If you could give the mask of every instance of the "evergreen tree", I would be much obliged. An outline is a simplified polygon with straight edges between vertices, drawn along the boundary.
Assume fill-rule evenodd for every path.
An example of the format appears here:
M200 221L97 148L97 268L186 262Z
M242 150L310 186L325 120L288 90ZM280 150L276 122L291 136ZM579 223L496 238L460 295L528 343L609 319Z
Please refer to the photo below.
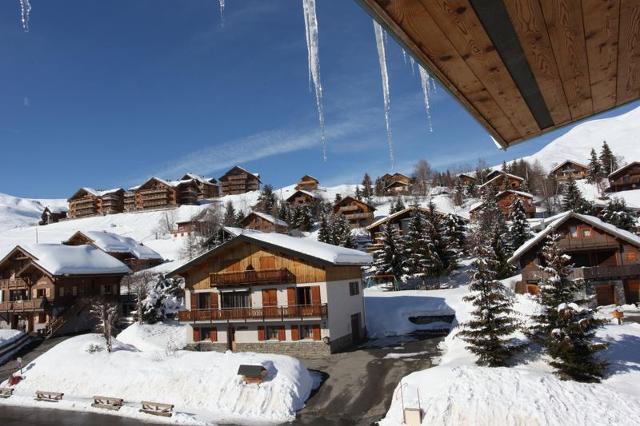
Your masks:
M223 222L225 226L236 226L236 212L234 207L231 201L227 201L225 208L225 212L224 215Z
M587 174L587 181L592 184L597 183L602 179L603 175L603 171L602 166L597 156L595 149L591 148L590 159Z
M510 338L511 334L517 330L517 324L513 314L512 306L513 302L507 290L496 278L496 258L490 246L485 244L475 246L474 253L476 259L473 264L472 279L469 288L471 293L463 298L474 306L471 319L464 324L464 329L458 334L468 343L467 348L477 356L476 364L493 367L504 366L518 348ZM479 236L479 240L485 239Z
M638 218L637 214L632 210L628 208L624 199L622 198L613 198L601 212L599 216L600 219L621 229L632 232L635 230L637 224Z
M351 234L351 229L350 225L348 221L344 215L338 215L335 219L333 223L333 233L332 238L334 246L335 245L341 246L349 248L355 248L356 245Z
M356 199L362 201L363 196L359 185L356 185L355 196Z
M458 258L464 254L466 246L466 239L467 227L465 221L459 216L455 214L447 214L444 219L445 231L449 241L450 246L455 253L457 258Z
M330 244L333 244L333 231L331 227L331 222L328 220L326 215L322 215L321 217L319 230L318 233L318 241Z
M407 233L405 238L403 262L404 270L407 274L422 274L427 275L431 273L434 269L438 268L441 262L437 257L433 243L430 239L429 235L426 231L425 227L429 225L420 210L416 209L410 221Z
M268 214L272 214L277 202L275 194L274 194L272 185L266 184L262 189L257 201L257 210Z
M404 203L402 199L402 197L398 197L397 196L396 201L392 207L390 213L393 214L397 212L399 212L405 209L406 208Z
M403 249L401 240L397 229L392 226L385 226L383 232L383 247L374 253L374 267L376 275L391 275L396 279L400 279L403 274Z
M457 254L453 246L450 241L450 237L447 231L445 221L442 215L436 211L434 203L430 202L428 206L428 210L425 215L426 219L425 231L429 239L433 245L435 254L433 258L434 264L432 275L439 275L446 271L453 269L456 265Z
M236 215L235 219L235 223L234 226L236 226L240 227L243 220L245 219L246 215L243 210L239 210Z
M288 203L281 200L280 205L278 212L278 218L290 224L291 218L291 210Z
M342 199L342 197L340 193L336 193L334 201L334 205L335 204L341 201Z
M365 172L362 183L363 188L362 195L363 195L365 199L370 200L370 199L373 195L373 190L371 177L366 173Z
M508 278L514 274L515 270L514 266L508 262L513 252L513 248L510 243L509 238L509 232L503 215L501 214L494 224L492 229L490 230L489 237L490 244L493 250L496 263L495 269L498 279Z
M516 197L510 207L508 232L511 242L511 246L514 250L518 248L533 236L529 225L524 207L522 201Z
M151 284L148 289L146 298L141 303L141 316L142 321L149 324L153 324L159 321L162 321L174 315L179 311L181 306L180 299L183 292L181 286L182 280L177 278L167 278L162 275L158 275L155 279L155 283Z
M310 208L308 205L300 205L295 207L293 213L291 222L291 226L296 229L307 232L311 230L312 224L312 216Z
M618 169L618 162L614 154L613 154L605 140L603 143L599 159L601 164L604 175L607 176L617 169Z
M380 178L376 178L375 183L374 190L374 194L377 196L383 196L384 194L384 181Z
M592 210L592 207L583 197L573 178L570 177L564 187L563 195L562 208L565 210L571 210L577 213L586 214L591 214Z

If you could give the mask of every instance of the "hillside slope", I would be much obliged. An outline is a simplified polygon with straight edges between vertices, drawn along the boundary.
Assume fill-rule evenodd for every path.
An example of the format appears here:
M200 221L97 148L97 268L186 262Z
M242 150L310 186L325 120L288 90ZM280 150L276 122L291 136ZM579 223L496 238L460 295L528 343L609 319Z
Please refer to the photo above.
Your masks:
M626 113L613 117L589 121L576 126L563 135L557 138L533 155L523 158L529 161L537 160L548 170L565 160L569 159L586 164L589 160L590 150L594 147L599 154L603 141L607 142L614 154L622 156L626 162L640 160L640 107Z
M55 208L66 207L67 203L65 199L32 199L15 197L10 195L0 193L0 231L34 224L38 222L45 207Z

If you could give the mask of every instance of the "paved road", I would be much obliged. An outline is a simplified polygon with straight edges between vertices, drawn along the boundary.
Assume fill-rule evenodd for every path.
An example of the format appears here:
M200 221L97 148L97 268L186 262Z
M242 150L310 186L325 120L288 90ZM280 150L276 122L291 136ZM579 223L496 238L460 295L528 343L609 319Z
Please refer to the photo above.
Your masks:
M25 408L2 405L0 408L0 424L3 426L89 426L117 426L148 425L152 424L122 417L89 413L40 408Z
M17 370L17 366L16 357L23 357L23 366L26 366L30 362L59 343L70 337L68 336L62 336L60 337L55 337L47 340L35 339L24 347L18 353L13 356L13 359L0 367L0 382L6 380L11 374Z
M307 367L326 373L328 377L316 394L308 400L306 408L300 411L297 420L292 424L301 425L370 425L383 418L390 405L393 391L401 379L412 372L432 367L439 352L437 345L442 341L442 337L425 337L420 340L408 341L403 343L389 342L382 348L363 348L350 352L333 355L326 359L303 360Z

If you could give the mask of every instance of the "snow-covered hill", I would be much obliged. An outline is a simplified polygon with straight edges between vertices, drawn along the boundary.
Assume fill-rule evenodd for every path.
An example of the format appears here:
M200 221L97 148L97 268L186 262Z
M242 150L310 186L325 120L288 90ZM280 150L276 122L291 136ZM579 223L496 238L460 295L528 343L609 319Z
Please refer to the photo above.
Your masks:
M38 222L45 207L56 208L66 208L67 204L66 200L62 199L32 199L15 197L10 195L0 193L0 231L23 226L32 225Z
M575 127L553 141L536 153L524 158L532 162L537 160L548 170L567 159L584 163L588 162L590 151L593 147L598 153L605 140L614 153L623 157L624 161L628 162L640 160L640 107L618 116L585 122Z

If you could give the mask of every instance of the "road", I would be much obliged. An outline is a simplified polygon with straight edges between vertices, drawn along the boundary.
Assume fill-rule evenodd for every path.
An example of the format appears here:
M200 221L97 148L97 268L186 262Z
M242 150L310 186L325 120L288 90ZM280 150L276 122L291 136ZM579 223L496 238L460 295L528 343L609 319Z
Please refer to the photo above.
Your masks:
M23 366L25 366L39 356L50 349L54 346L70 337L71 336L62 336L60 337L55 337L47 340L37 339L34 340L21 349L18 353L13 356L13 359L0 367L0 382L6 380L11 374L17 370L17 366L16 357L23 357Z
M435 359L440 353L437 346L444 338L425 336L418 340L402 342L387 342L382 348L366 347L349 352L332 355L326 359L302 360L308 368L321 371L329 376L318 391L307 402L307 406L298 413L298 419L292 424L301 425L370 425L383 418L390 405L394 389L403 377L413 372L432 367Z
M30 408L14 407L3 405L0 409L0 423L4 426L88 426L114 426L151 425L149 423L123 417L91 413L87 413L41 408Z

